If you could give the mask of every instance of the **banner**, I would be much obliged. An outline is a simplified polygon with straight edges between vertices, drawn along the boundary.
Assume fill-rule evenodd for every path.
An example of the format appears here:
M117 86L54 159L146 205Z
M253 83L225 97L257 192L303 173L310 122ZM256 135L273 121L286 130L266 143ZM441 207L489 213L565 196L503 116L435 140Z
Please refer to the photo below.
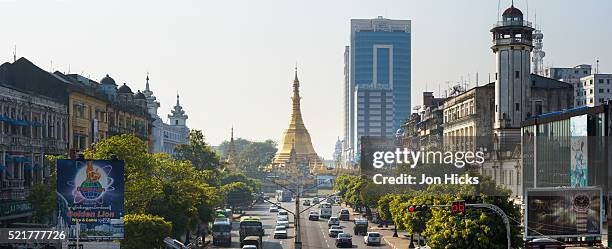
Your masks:
M62 224L69 226L79 225L81 234L85 233L89 236L118 237L123 239L124 194L124 161L118 160L57 160L57 181L58 203Z
M545 188L527 189L525 198L527 211L525 217L527 226L526 229L527 238L550 237L586 237L601 236L603 216L602 215L602 192L601 188L590 187L586 188Z
M571 159L570 186L575 187L586 187L588 183L588 149L587 118L587 114L579 116L571 117L570 120L570 127L571 145L570 149L571 153Z

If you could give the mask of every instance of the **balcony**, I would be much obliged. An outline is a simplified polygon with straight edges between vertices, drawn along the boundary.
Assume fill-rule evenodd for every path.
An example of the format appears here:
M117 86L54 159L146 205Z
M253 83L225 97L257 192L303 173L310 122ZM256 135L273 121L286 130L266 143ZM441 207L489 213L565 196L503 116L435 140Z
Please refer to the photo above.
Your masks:
M529 40L524 38L520 38L514 37L516 38L498 38L493 40L493 44L494 46L505 45L524 45L533 46L533 44L532 40Z
M522 20L502 20L504 21L499 21L494 24L493 24L492 28L504 27L509 26L517 26L532 27L532 23L528 21Z

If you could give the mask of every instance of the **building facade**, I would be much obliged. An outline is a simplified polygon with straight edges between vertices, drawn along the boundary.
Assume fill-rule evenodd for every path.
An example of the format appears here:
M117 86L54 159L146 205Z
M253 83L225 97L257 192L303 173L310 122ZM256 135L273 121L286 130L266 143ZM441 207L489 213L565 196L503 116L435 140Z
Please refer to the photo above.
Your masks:
M68 142L67 125L69 121L66 92L56 90L63 83L47 72L37 67L26 59L22 58L12 63L5 63L0 66L0 227L5 227L9 224L16 222L29 222L32 214L32 207L26 200L33 184L45 181L50 176L50 167L44 163L44 156L66 154Z
M373 19L351 19L351 31L350 46L345 48L345 136L345 151L350 161L354 158L359 146L361 136L392 136L409 116L411 108L411 20L393 20L380 17Z
M589 106L591 107L603 104L608 101L612 100L612 74L593 74L586 76L582 77L576 85L575 83L575 90L574 94L575 98L575 107L584 106Z
M160 105L150 87L149 78L147 75L146 80L146 85L145 89L142 93L144 94L149 115L152 117L153 121L152 133L153 139L153 152L162 152L171 154L175 153L174 148L180 144L187 144L188 142L190 131L186 123L188 117L180 104L178 93L177 96L177 102L169 116L168 114L169 122L164 122L157 112Z

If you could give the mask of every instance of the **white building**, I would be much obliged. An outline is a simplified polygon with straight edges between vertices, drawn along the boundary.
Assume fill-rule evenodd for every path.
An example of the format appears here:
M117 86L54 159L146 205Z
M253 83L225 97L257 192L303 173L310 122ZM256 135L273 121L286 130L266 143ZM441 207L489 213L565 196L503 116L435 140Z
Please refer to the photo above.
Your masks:
M544 76L550 78L569 83L574 84L574 88L576 83L579 83L581 78L592 74L592 65L583 64L579 65L569 68L546 68Z
M594 106L603 104L604 102L612 100L612 74L593 74L580 78L578 83L574 85L575 105L576 107L583 106L588 106L592 107Z
M149 78L147 75L146 82L146 89L142 92L145 96L148 110L152 118L154 119L152 133L153 133L154 147L153 149L155 153L162 152L173 154L175 146L188 143L189 129L186 124L186 121L188 117L179 102L179 96L177 93L177 100L176 104L168 117L169 119L168 123L164 122L158 114L158 110L160 104L149 87Z

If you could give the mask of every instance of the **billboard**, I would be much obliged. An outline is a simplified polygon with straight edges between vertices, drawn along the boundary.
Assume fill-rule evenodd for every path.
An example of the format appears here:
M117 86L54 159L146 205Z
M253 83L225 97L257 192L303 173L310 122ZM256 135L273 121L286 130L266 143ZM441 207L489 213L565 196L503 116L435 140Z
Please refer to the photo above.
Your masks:
M568 187L561 188L535 188L527 189L525 198L526 206L525 220L527 225L525 229L526 238L550 238L585 237L601 236L602 230L603 215L602 208L603 204L601 188L593 187L572 188Z
M60 224L71 227L78 225L81 234L85 233L89 236L97 236L123 238L124 194L124 161L120 160L57 160L57 178L58 208L60 212Z
M577 116L570 118L570 137L571 135L570 144L571 142L570 151L571 162L570 169L571 167L570 178L570 186L575 187L585 187L588 183L587 178L588 180L588 154L587 147L588 149L587 118L587 114L583 115Z

